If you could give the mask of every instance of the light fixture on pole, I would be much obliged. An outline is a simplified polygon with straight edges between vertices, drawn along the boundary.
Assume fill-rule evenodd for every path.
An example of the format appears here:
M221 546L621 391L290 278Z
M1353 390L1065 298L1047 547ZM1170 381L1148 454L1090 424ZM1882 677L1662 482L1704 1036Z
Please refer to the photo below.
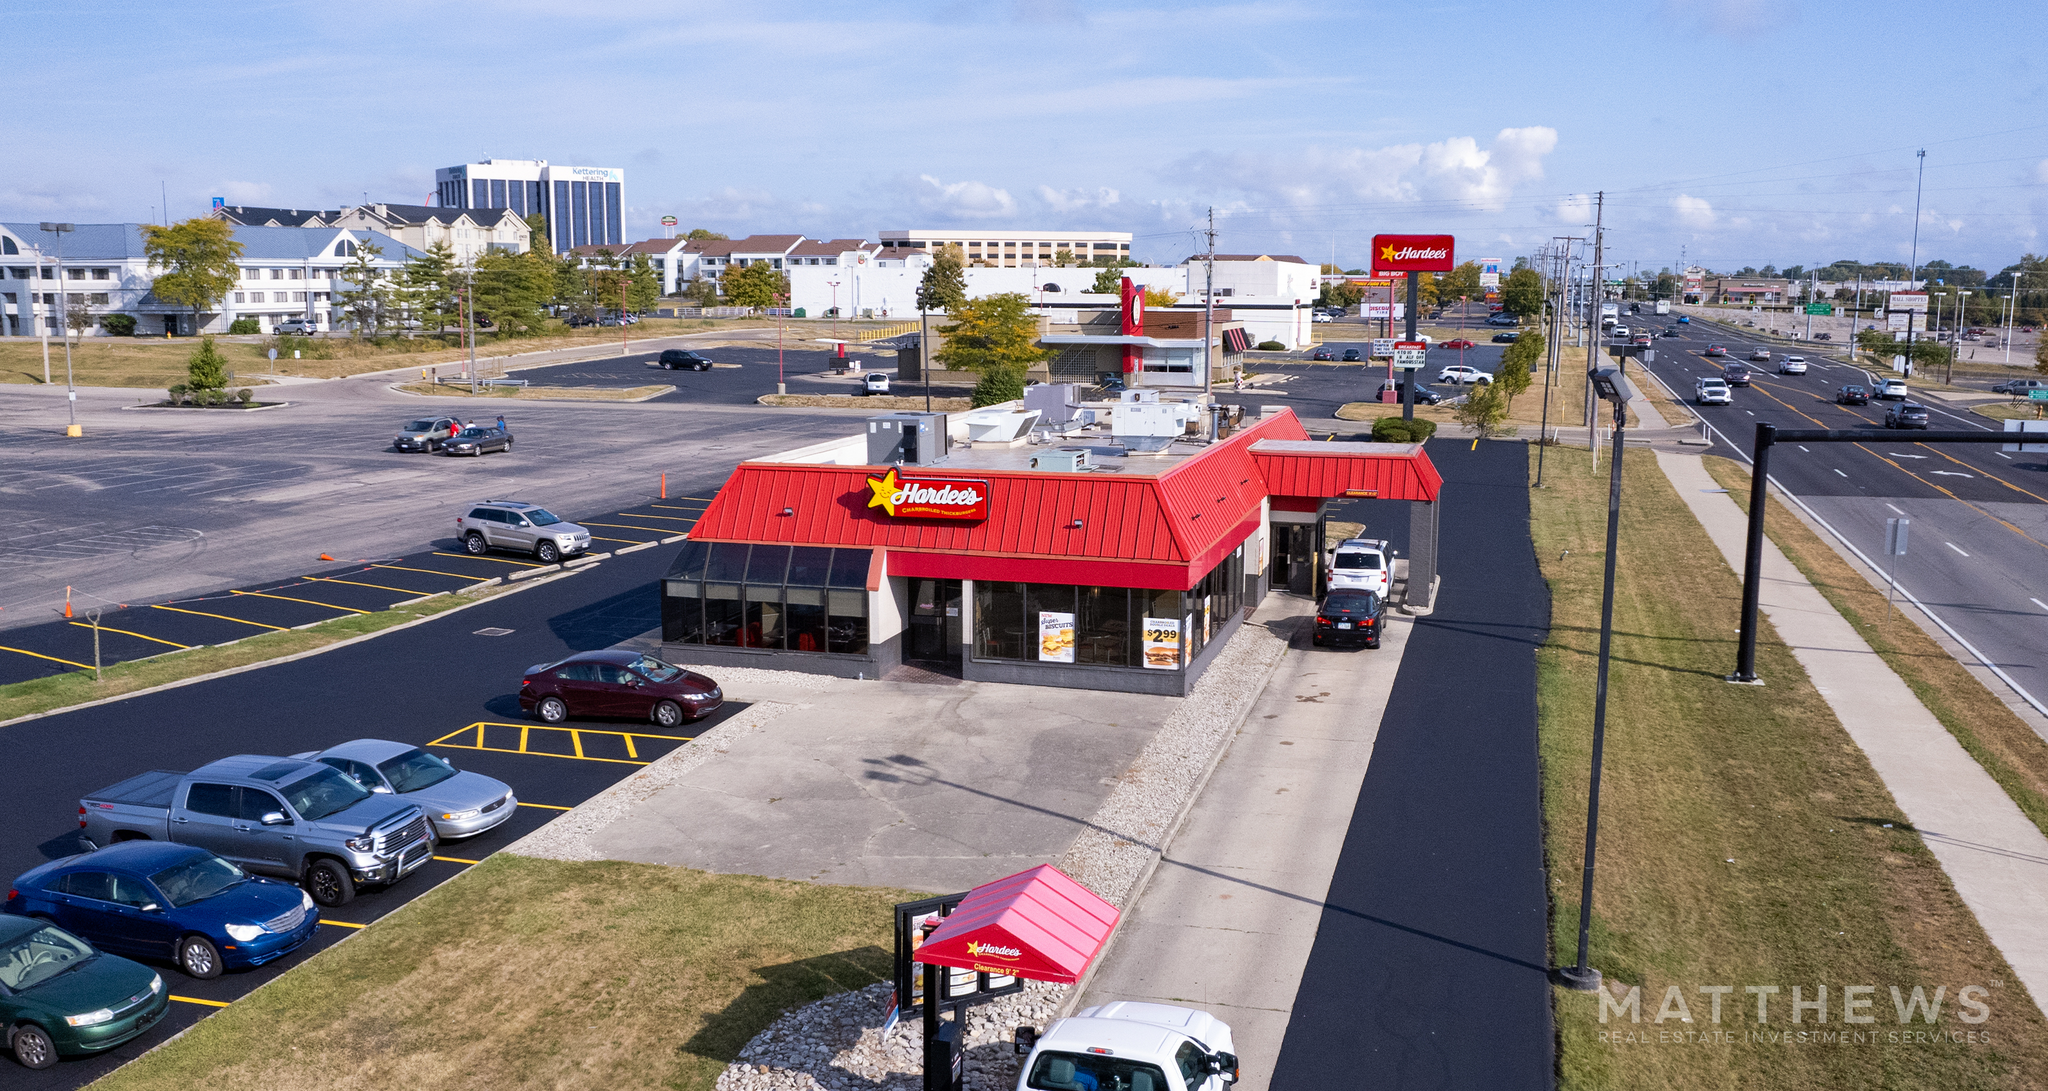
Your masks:
M62 236L75 230L75 223L40 222L41 231L56 235L56 274L58 281L58 307L56 320L61 323L68 322L68 294L64 279L65 271L62 265ZM68 435L75 435L77 430L76 413L76 392L73 378L71 348L69 337L64 335L67 377L67 400L69 407ZM65 327L60 326L60 336Z
M1973 293L1967 291L1958 291L1958 311L1954 326L1951 332L1949 357L1944 380L1944 384L1952 384L1954 358L1960 349L1962 334L1967 321L1967 297Z
M1596 682L1588 805L1576 964L1553 970L1553 979L1559 984L1578 991L1594 991L1601 986L1601 973L1587 965L1595 871L1599 802L1612 631L1626 411L1629 392L1617 368L1600 368L1588 373L1589 386L1599 399L1612 403L1614 414L1602 611Z

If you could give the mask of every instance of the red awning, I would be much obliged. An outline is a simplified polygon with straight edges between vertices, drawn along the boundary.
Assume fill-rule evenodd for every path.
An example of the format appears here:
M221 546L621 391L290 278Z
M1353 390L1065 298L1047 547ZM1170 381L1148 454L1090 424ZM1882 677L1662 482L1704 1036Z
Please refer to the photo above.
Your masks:
M973 889L912 955L913 961L1036 980L1075 983L1108 937L1120 914L1112 906L1051 865L1043 865Z

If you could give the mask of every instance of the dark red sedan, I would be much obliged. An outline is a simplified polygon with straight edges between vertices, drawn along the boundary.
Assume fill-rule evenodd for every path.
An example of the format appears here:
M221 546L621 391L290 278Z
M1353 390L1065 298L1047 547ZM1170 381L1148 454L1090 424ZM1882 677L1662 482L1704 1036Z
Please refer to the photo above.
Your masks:
M609 650L580 653L553 663L535 665L526 671L519 698L522 711L552 725L573 717L642 718L668 729L708 715L723 705L723 692L714 680L637 652Z

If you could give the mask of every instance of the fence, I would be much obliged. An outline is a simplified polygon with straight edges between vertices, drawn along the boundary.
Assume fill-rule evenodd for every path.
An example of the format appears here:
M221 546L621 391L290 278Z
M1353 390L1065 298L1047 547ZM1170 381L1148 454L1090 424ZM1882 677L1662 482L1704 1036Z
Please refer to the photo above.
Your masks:
M857 332L852 339L859 342L870 342L898 336L919 330L919 321L910 321Z

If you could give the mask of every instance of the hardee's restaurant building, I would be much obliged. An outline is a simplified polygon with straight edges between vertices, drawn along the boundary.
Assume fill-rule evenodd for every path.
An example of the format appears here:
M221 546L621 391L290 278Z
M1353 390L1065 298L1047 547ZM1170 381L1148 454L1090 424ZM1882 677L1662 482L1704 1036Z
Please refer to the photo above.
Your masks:
M962 415L903 413L868 419L863 433L740 464L709 504L661 584L663 641L677 662L799 670L876 679L907 663L976 680L1185 695L1252 608L1275 586L1314 596L1322 591L1324 505L1337 496L1411 501L1410 584L1431 587L1439 475L1419 445L1311 442L1289 408L1267 406L1256 416L1196 402L1139 411L1129 401L1084 411L1070 404L1051 441L1030 441L1037 414L1006 406ZM1180 413L1169 436L1137 437L1114 421Z

